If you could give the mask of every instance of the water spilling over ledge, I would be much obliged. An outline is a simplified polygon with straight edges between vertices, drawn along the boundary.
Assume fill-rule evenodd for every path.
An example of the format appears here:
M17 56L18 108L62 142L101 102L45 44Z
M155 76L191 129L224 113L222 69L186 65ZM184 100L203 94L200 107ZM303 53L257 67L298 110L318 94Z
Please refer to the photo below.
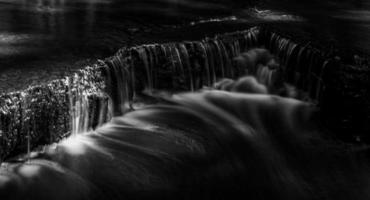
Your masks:
M210 86L220 78L229 78L234 79L244 75L248 72L257 75L269 73L268 69L252 70L237 64L234 59L250 49L258 47L264 47L277 57L279 64L280 81L274 82L271 86L284 82L291 83L303 91L310 100L322 107L324 112L330 113L339 107L353 102L353 98L346 95L342 89L343 84L348 85L348 78L333 80L331 76L341 70L350 70L362 72L369 72L366 62L358 57L355 63L358 67L354 68L338 58L316 48L307 43L303 44L261 27L256 27L246 30L217 36L199 41L144 45L121 49L113 56L81 70L74 75L42 85L30 87L24 91L0 95L0 160L36 146L56 142L68 135L89 131L108 121L111 117L120 115L132 109L132 103L142 90L165 89L171 91L184 91L195 90L206 86ZM357 112L356 108L365 110L361 120L355 123L365 123L369 118L370 105L365 100L368 93L364 90L363 95L355 98L357 105L353 108L341 107L342 111L348 116L352 116L350 112ZM333 119L333 123L343 119L342 116ZM357 84L362 84L368 80L365 76L365 81L357 80ZM354 119L345 119L349 120L352 124Z

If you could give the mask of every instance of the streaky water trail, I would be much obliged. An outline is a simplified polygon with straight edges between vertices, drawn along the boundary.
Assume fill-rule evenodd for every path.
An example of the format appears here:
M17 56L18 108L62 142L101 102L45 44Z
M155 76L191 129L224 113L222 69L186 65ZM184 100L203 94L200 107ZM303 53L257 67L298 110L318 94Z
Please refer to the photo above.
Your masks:
M214 90L179 94L167 99L167 103L145 107L118 117L94 131L88 133L73 135L39 152L34 152L28 162L4 162L0 168L0 196L4 199L163 199L228 199L232 198L265 199L368 199L368 162L360 162L362 151L366 155L366 148L356 153L330 141L322 138L312 122L315 111L311 105L293 99L264 94L250 94L238 89L232 92Z
M292 85L308 94L303 95L320 105L324 103L326 108L333 107L327 99L330 94L336 89L331 85L330 73L338 66L344 65L337 59L329 56L308 44L299 44L288 38L260 27L256 27L246 30L217 36L199 41L188 41L176 43L154 44L122 48L115 55L83 69L73 76L53 81L47 85L33 86L24 91L5 94L1 96L0 107L0 117L1 143L0 154L2 159L9 157L12 153L25 151L27 134L30 133L30 146L52 143L69 134L88 131L97 127L114 116L118 116L132 110L132 104L142 91L149 93L154 90L160 89L174 92L179 91L194 91L205 86L210 87L218 80L224 78L235 79L246 74L255 75L259 81L267 85L270 92L280 94L275 89L283 86ZM259 61L251 65L243 61L250 60ZM238 64L237 60L242 61L242 65ZM291 94L287 96L298 96Z

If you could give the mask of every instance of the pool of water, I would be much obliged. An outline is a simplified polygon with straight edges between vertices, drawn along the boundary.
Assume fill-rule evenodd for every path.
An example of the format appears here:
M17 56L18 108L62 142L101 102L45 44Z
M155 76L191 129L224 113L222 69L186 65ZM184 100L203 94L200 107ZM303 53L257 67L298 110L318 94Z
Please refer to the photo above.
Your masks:
M191 39L198 39L208 36L212 37L215 32L225 32L241 29L262 23L273 24L279 27L296 32L301 32L310 38L319 38L323 41L329 41L349 49L353 48L370 54L370 31L369 4L361 4L361 8L355 6L347 7L342 5L333 9L327 9L324 5L318 9L312 4L312 8L302 5L287 7L282 3L277 6L273 3L259 7L236 6L227 1L163 0L0 0L0 92L23 88L23 87L55 78L89 63L91 59L101 59L111 55L123 46L136 44Z
M78 62L91 58L103 58L111 55L121 47L139 43L139 37L141 42L155 41L153 32L166 32L174 27L204 18L229 15L230 11L227 7L221 4L200 2L185 0L178 1L168 0L151 1L145 0L133 1L127 0L123 1L117 0L0 0L0 91L19 89L27 85L45 81L62 75L75 68L79 68L87 62Z
M215 16L227 14L226 7L218 4L199 3L187 1L129 1L107 0L23 0L10 1L8 0L0 0L0 58L5 59L16 57L17 63L30 60L33 61L37 59L46 60L51 58L56 59L66 57L85 57L107 55L126 43L131 38L129 37L137 32L148 32L182 23L188 20L195 20L202 17ZM0 71L8 67L3 62ZM14 66L14 61L9 64Z

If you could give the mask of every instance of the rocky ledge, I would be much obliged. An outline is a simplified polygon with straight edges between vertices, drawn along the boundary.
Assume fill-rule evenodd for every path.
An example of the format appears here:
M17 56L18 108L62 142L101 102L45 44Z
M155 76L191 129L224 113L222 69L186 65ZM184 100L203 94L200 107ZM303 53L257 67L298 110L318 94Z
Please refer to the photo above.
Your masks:
M91 130L104 123L114 116L123 114L131 109L131 104L142 90L164 89L174 91L183 91L192 90L211 85L220 78L236 78L245 74L246 69L238 67L232 59L252 48L263 47L269 50L279 61L283 81L290 83L306 93L312 102L321 107L323 121L323 125L329 128L337 137L350 141L368 140L370 128L367 123L370 119L370 99L369 95L370 75L369 61L357 55L352 55L344 59L340 56L327 52L308 42L301 42L274 32L265 27L254 27L247 30L223 34L197 41L189 41L160 44L152 44L121 48L114 56L90 65L70 76L39 85L31 86L27 90L3 94L0 97L0 161L41 145L53 143L69 135Z

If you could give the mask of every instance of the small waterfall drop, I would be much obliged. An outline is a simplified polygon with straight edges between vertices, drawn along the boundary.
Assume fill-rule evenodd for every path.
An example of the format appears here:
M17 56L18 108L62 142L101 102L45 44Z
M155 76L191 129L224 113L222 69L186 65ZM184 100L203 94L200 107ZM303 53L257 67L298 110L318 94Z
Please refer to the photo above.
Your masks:
M248 74L256 76L257 80L271 88L282 82L286 82L305 92L316 103L320 104L325 96L324 92L328 91L328 72L336 65L336 61L308 44L301 44L263 28L255 27L247 30L224 34L198 41L188 41L175 43L153 44L122 48L113 56L100 61L77 72L72 76L56 80L44 85L33 86L22 92L16 92L1 95L0 102L0 158L8 157L12 152L21 152L27 149L27 137L28 133L31 147L43 144L53 143L70 134L76 134L92 130L113 118L133 110L132 104L142 91L164 90L173 92L186 91L194 91L205 86L209 87L222 78L234 79ZM273 57L279 65L268 63Z
M257 70L257 71L256 75L259 82L269 87L272 87L273 85L273 79L274 71L267 66L262 65L258 65Z
M137 92L145 91L149 93L154 90L161 89L172 91L193 91L204 86L210 86L220 78L226 77L235 78L245 74L237 68L233 68L232 59L240 53L258 45L257 40L259 28L253 28L246 31L217 36L214 38L208 38L202 41L190 41L177 43L157 44L144 45L121 49L117 54L105 60L103 70L103 77L106 77L106 90L111 99L113 106L113 115L116 116L129 111L131 106L127 106L128 102L132 102Z
M114 116L118 116L132 110L132 104L138 92L145 91L149 92L157 89L162 89L170 91L193 91L206 86L212 86L219 78L237 78L246 74L246 68L234 65L233 58L253 48L260 46L260 29L256 27L243 31L221 35L211 38L207 38L201 41L189 41L177 43L157 44L144 45L121 49L113 56L97 63L61 80L56 80L45 86L38 86L32 87L26 91L26 97L35 99L33 109L27 114L14 106L22 106L25 101L21 99L17 100L15 93L8 96L9 106L1 106L5 113L1 115L0 129L12 138L10 129L19 130L14 135L24 138L21 134L28 134L24 129L25 120L18 121L10 116L17 113L31 117L31 121L37 121L38 126L32 126L31 139L33 134L38 135L30 143L48 143L56 141L68 134L76 134L94 129ZM17 140L13 143L5 139L7 143L5 155L14 150L16 146L21 146L22 142ZM10 128L18 124L20 129ZM47 118L53 121L38 120ZM266 80L271 80L271 76L267 76ZM15 110L9 110L10 105ZM42 138L48 134L48 139ZM35 116L39 112L41 116ZM57 108L54 112L50 110ZM44 129L40 133L39 129Z

